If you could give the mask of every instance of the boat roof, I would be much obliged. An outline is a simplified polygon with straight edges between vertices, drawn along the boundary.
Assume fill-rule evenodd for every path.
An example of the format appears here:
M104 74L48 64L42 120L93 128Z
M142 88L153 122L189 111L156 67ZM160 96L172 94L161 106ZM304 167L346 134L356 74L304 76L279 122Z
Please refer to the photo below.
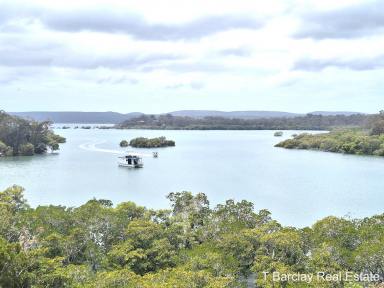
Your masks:
M127 154L118 158L122 158L129 157L134 157L141 158L141 155L137 154Z

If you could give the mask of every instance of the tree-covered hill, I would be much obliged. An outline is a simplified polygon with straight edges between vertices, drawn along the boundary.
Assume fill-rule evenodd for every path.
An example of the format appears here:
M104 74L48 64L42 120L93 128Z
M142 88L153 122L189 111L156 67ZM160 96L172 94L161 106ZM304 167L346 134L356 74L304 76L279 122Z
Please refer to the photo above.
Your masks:
M53 150L59 150L59 144L65 142L65 138L55 134L53 132L50 128L50 122L40 122L19 118L21 117L12 116L0 110L0 156L12 156L23 155L30 156L36 154L41 154L46 153L48 149Z
M200 288L245 287L243 281L252 273L256 273L257 287L367 287L366 283L376 285L383 283L384 269L384 214L362 219L344 219L330 216L319 221L311 227L301 229L283 226L271 218L271 214L266 210L255 212L252 202L229 200L212 208L203 192L193 196L190 192L170 193L170 210L152 210L127 201L114 206L110 200L91 200L79 207L71 208L60 206L40 206L36 208L29 207L23 196L23 188L15 186L0 193L0 287L101 287L162 288ZM301 285L287 281L272 282L272 273L277 271L284 273L299 273L316 274L319 270L330 275L348 272L354 275L375 274L378 279L369 283L354 280L349 284L344 278L335 282L315 278L311 283Z
M366 121L370 118L368 115L359 114L347 115L332 115L326 116L309 114L305 116L295 117L262 118L254 119L227 118L221 117L210 117L198 118L175 116L169 114L164 115L145 115L127 120L115 126L116 128L125 129L167 129L204 130L328 130L334 127L346 126L353 127L365 125Z
M39 112L35 112L10 112L10 114L16 116L21 117L27 119L32 119L36 121L51 121L54 123L67 123L100 124L114 124L119 123L127 119L137 117L143 113L135 112L124 114L113 112L89 112L63 111L51 112L45 111Z

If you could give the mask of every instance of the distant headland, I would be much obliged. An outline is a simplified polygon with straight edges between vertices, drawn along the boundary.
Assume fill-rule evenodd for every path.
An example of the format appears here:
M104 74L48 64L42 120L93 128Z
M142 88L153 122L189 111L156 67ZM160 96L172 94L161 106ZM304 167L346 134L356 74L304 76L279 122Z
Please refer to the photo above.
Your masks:
M9 114L37 121L50 121L54 123L69 123L104 124L117 124L127 120L139 117L147 114L139 112L124 113L110 112L92 112L70 111L59 111L55 112L51 111L29 111L25 112L8 112ZM200 119L207 117L219 117L226 118L249 119L272 118L290 118L302 116L308 114L328 116L362 114L364 113L345 111L318 111L310 112L305 114L301 113L295 113L276 111L230 111L230 112L211 110L180 110L156 115L156 116L169 114L173 116L188 117Z

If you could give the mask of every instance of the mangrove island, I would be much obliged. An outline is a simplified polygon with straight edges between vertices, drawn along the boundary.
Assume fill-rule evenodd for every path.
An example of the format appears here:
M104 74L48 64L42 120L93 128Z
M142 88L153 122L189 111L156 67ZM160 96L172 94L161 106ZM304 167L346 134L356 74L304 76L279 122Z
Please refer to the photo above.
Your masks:
M281 147L291 149L299 149L316 150L349 154L364 155L369 155L384 156L384 111L379 112L381 113L370 116L367 120L365 124L357 128L337 128L327 133L315 134L304 133L296 136L291 139L288 139L277 144L275 147Z
M148 138L140 137L132 139L129 143L130 147L141 148L152 148L167 147L171 147L175 146L175 141L171 140L167 140L166 137L161 136L163 137L152 138Z

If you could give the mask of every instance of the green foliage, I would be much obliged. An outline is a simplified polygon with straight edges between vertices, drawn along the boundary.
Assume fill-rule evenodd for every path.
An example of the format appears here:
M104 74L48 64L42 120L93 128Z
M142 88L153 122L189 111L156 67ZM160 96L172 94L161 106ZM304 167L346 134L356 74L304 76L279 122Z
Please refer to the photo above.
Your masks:
M332 273L347 271L358 273L372 273L384 276L384 214L358 220L328 217L317 222L310 228L297 229L283 226L273 220L267 209L256 213L251 202L245 201L237 202L230 200L211 209L206 195L202 193L194 195L189 192L170 193L171 210L149 210L130 202L122 203L114 207L111 201L93 199L78 208L68 208L60 206L42 206L30 208L23 196L23 188L14 186L0 193L0 287L125 287L140 288L167 287L196 288L205 287L218 288L225 287L232 288L245 287L244 280L252 273L256 273L257 287L363 287L366 283L325 283L317 282L302 285L288 282L274 283L269 275L265 280L261 272L314 273L321 271Z
M0 142L0 156L12 156L13 154L13 148L9 146L8 146L1 141Z
M121 146L119 147L128 147L129 145L128 141L126 140L122 140L119 145Z
M370 135L379 135L384 134L384 111L382 110L378 114L371 116L368 120L368 122L367 126L369 130L370 128Z
M326 133L313 135L306 133L294 136L293 139L288 139L277 144L276 147L281 147L291 149L304 149L319 150L329 152L333 152L349 154L384 156L384 111L380 111L380 113L374 115L366 116L366 120L362 123L360 128L350 129L339 129Z
M364 126L370 116L358 114L347 116L343 115L327 116L309 114L305 116L288 118L284 117L248 119L225 118L219 117L209 117L201 118L183 117L168 114L159 116L151 115L142 115L139 117L127 120L120 124L114 127L124 129L174 129L197 130L327 130L333 127L348 126Z
M20 145L19 152L20 155L25 156L33 156L34 154L35 149L34 145L30 143L28 143Z
M4 239L0 237L0 287L27 287L28 283L28 278L33 275L28 275L28 271L22 269L28 264L24 262L26 257L22 254L20 250L20 246L16 243L9 243Z
M23 194L24 190L22 187L14 185L0 193L0 207L5 207L10 210L14 215L18 212L23 211L29 208Z
M150 139L142 137L137 137L139 138L132 139L129 144L130 146L138 148L151 148L166 147L175 146L175 142L171 140L168 140L164 137L159 137Z
M59 149L59 143L65 143L65 138L64 138L53 133L50 129L50 122L39 122L26 120L21 118L9 115L2 111L0 111L0 156L5 156L20 155L31 156L35 154L42 154L46 152L49 147L53 151Z
M368 135L365 131L356 129L352 130L336 130L328 133L316 134L312 135L307 133L301 134L292 139L288 139L277 144L276 147L281 147L291 149L302 149L319 150L329 152L333 152L349 154L366 155L371 155L384 156L384 135Z

